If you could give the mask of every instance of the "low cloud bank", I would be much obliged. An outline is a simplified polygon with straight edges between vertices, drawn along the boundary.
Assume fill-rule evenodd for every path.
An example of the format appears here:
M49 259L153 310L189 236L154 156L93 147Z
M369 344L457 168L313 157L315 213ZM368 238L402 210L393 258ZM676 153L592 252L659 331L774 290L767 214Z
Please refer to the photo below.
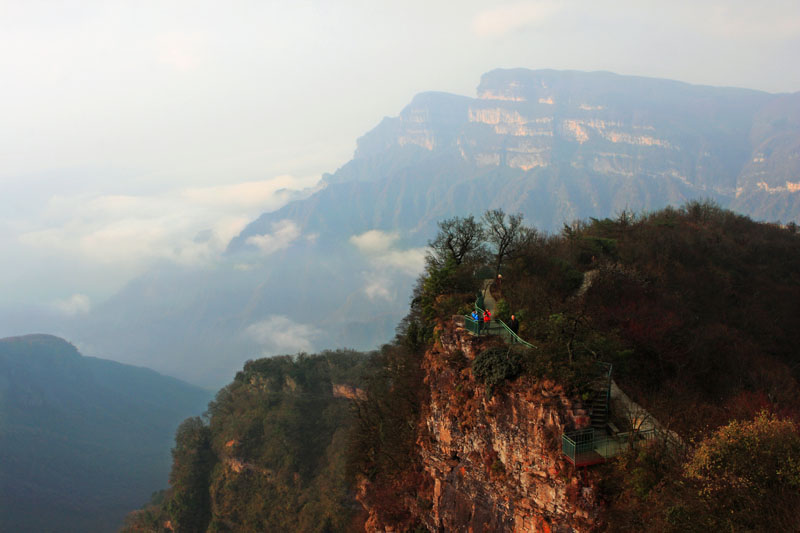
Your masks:
M132 264L142 267L156 260L166 260L188 265L197 265L217 259L232 238L260 213L272 211L284 205L317 182L318 178L296 178L289 176L280 176L269 180L200 188L192 188L150 195L81 195L52 197L37 218L45 221L19 235L18 241L27 247L68 256L81 261L109 266L122 265L129 269ZM281 223L272 234L256 238L255 244L264 252L274 251L299 235L299 230L290 223Z
M319 329L311 325L294 322L284 315L270 315L264 319L247 327L244 334L261 346L263 355L289 354L300 352L313 352L313 340L322 333Z
M385 232L378 230L370 230L361 234L351 236L349 240L368 260L372 268L363 273L366 283L363 291L370 300L382 299L390 302L396 300L397 292L393 280L398 275L417 276L424 268L427 248L423 247L403 249L396 247L400 238L399 234Z
M268 255L280 250L286 248L301 235L300 227L290 220L285 219L272 224L272 232L260 235L251 236L247 238L246 243L255 246L264 255Z
M69 298L56 300L52 303L52 307L61 314L71 317L86 314L91 310L91 303L89 297L83 294L78 294L76 293L69 297Z

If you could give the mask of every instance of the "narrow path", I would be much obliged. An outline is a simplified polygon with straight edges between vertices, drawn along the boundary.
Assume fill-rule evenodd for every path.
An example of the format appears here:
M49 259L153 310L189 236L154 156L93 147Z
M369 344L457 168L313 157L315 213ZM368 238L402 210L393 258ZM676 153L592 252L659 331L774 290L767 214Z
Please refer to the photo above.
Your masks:
M683 446L684 442L681 438L675 431L667 430L659 421L640 405L632 401L618 386L612 379L611 386L611 391L610 395L613 408L617 409L617 413L625 417L634 431L643 431L654 430L664 438L669 444Z
M483 295L484 309L488 309L494 318L496 311L496 302L491 293L490 289L494 279L489 279L484 281Z
M625 419L634 431L639 432L655 431L669 444L675 446L684 446L684 442L676 432L665 428L656 418L640 405L632 401L611 379L610 388L610 407L617 415ZM585 272L581 286L572 297L573 299L582 298L600 274L598 269L593 269Z
M578 289L573 297L578 298L582 297L591 286L597 276L599 271L595 269L584 273L583 281L580 288Z

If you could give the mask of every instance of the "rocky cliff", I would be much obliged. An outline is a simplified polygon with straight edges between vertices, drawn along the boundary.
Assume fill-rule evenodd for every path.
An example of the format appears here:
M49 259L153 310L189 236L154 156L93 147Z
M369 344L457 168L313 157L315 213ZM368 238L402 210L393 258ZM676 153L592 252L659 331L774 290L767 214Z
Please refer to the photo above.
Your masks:
M491 71L483 76L477 90L477 98L470 99L433 93L420 95L396 118L390 119L361 139L356 157L368 157L393 146L415 145L431 152L453 150L465 163L478 168L518 169L524 172L546 169L556 172L564 185L588 172L611 189L604 192L616 195L615 189L628 188L626 200L632 205L646 205L655 199L642 198L625 180L635 179L651 190L657 181L665 195L707 195L733 203L765 194L786 196L796 209L798 199L785 195L800 191L798 153L798 110L800 94L776 95L750 90L696 86L673 81L621 76L605 72L593 73L565 71L512 69ZM766 207L750 200L748 212L761 217L777 216ZM579 205L578 199L567 194L560 201ZM781 212L778 216L797 219L797 209L790 214ZM590 205L603 209L601 195Z
M578 399L567 394L562 386L551 381L534 381L524 376L493 395L488 394L484 385L474 377L469 363L483 350L498 341L474 337L461 328L446 324L439 327L439 340L426 352L423 362L425 386L430 389L430 402L424 406L418 431L417 448L425 474L418 482L417 498L404 502L412 517L431 531L485 531L552 532L587 531L597 526L600 509L595 482L590 473L574 469L560 454L560 435L566 430L588 426L589 420ZM394 522L367 502L368 487L362 486L362 502L370 515L366 525L367 531L402 531L409 522Z
M359 232L374 226L427 235L438 219L459 212L479 212L493 206L521 212L540 229L553 230L576 218L610 216L624 209L639 211L680 204L690 199L711 199L763 220L800 221L800 93L774 94L754 90L701 86L669 80L624 76L611 73L520 69L497 69L482 75L475 98L438 92L419 93L396 117L388 117L360 139L353 159L326 179L327 188L308 201L297 202L256 221L231 243L231 250L242 250L249 236L268 231L272 223L283 218L301 222L306 230L330 236L332 229ZM338 206L352 198L371 198L335 215L324 206Z

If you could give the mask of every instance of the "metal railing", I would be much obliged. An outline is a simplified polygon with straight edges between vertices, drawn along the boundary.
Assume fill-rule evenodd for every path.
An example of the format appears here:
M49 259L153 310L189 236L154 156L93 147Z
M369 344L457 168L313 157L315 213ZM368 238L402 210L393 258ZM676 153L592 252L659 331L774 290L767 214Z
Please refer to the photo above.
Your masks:
M607 362L599 361L596 363L602 370L602 374L599 379L602 379L602 398L604 413L603 417L600 422L605 423L605 419L610 411L611 389L613 365ZM595 421L594 411L592 414L593 424Z
M482 323L475 320L471 317L463 314L463 326L466 330L471 332L477 335L481 335L481 327Z
M519 337L516 333L512 331L510 327L501 320L497 319L497 321L504 329L503 336L506 337L506 341L512 344L521 344L529 348L535 348L537 347Z
M587 466L605 462L627 449L633 449L655 439L657 435L654 428L646 430L621 433L614 435L599 434L593 427L562 434L562 452L574 466Z
M595 440L594 436L595 430L592 428L585 429L563 434L562 437L562 452L574 465L581 461L585 458L594 455Z
M481 324L477 324L476 329L480 328L480 333L475 334L497 335L502 336L507 343L512 344L520 344L526 347L535 349L536 346L524 340L511 330L510 327L501 320L493 317L489 323L478 321ZM483 316L484 311L476 301L474 306L477 313L481 316ZM465 316L468 322L477 323L472 317Z

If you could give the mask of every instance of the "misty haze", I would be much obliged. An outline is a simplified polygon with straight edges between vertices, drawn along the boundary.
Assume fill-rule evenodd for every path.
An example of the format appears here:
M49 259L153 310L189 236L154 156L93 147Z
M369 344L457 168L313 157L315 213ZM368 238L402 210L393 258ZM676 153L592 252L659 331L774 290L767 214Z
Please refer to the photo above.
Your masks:
M708 531L800 530L800 231L800 8L794 2L749 3L536 2L397 3L213 3L41 5L14 1L0 5L0 70L4 124L0 162L0 426L0 531Z

